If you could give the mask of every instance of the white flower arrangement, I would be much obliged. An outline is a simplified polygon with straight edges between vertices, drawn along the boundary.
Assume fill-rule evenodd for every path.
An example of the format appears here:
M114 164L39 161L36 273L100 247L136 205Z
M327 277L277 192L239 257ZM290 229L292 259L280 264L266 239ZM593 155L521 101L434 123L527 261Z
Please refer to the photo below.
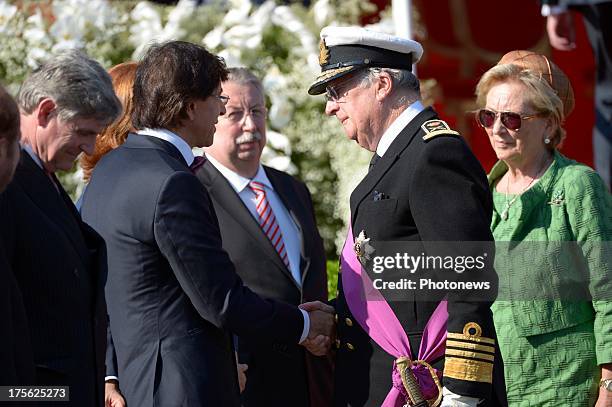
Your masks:
M100 0L56 0L29 7L18 6L6 0L0 0L0 81L14 93L25 76L50 55L67 48L80 47L107 68L130 59L137 60L150 43L176 39L200 43L224 58L228 66L247 66L260 76L270 103L269 116L268 144L263 154L263 163L296 175L307 183L314 199L320 229L328 248L328 254L336 253L346 232L344 221L348 218L348 199L350 192L366 172L369 154L346 139L337 121L324 115L324 98L308 96L306 90L319 71L318 56L319 32L323 25L355 23L358 15L369 6L368 0L317 0L308 10L299 5L285 6L269 0L257 8L248 0L218 0L197 7L196 0L180 0L176 6L160 6L145 1L127 2ZM76 195L82 186L80 170L62 176L62 182Z

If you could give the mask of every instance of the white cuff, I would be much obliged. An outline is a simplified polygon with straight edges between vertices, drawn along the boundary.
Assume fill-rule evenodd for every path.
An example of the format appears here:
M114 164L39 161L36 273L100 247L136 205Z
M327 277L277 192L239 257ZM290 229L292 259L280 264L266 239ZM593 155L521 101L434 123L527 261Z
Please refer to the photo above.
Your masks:
M443 389L443 397L441 402L440 407L477 407L477 406L481 400L477 398L459 395L452 392L445 387Z
M112 380L116 380L117 382L119 381L117 376L105 376L105 377L104 381L106 382Z
M304 324L302 334L298 343L302 343L308 336L310 328L310 319L308 314L309 313L302 309L299 310L303 313L302 314L304 319Z
M544 4L546 5L542 5L541 11L541 15L543 16L556 15L561 14L567 11L567 6L563 5L550 5Z

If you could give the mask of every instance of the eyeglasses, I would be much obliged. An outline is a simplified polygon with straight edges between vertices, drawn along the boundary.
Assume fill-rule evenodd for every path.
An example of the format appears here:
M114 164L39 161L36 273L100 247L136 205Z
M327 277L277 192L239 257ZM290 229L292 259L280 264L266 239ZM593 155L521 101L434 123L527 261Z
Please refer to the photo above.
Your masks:
M215 95L215 97L219 99L223 105L227 105L230 99L230 97L225 95Z
M334 86L330 85L327 86L325 95L327 100L336 103L344 103L343 99L353 87L351 84L355 82L355 78L361 80L362 76L360 75L354 75L339 83Z
M531 115L522 115L518 113L508 111L500 112L496 112L486 109L480 109L476 116L479 123L483 128L492 128L498 115L499 115L503 126L510 130L516 131L520 129L522 124L522 120L528 120L540 116L539 113Z
M331 86L327 86L325 96L327 100L332 102L339 103L344 103L340 99L344 98L348 92L348 91L344 92L340 92L335 88Z
M265 107L258 106L246 111L238 109L228 110L224 115L220 117L229 121L235 123L241 122L245 117L250 116L252 120L258 121L265 120L266 115L266 111Z

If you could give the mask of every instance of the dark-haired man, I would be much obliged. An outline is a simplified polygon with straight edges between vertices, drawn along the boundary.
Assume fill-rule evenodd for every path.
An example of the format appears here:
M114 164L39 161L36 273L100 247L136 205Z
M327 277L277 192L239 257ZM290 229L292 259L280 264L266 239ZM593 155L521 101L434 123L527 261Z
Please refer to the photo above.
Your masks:
M25 311L20 290L6 258L0 241L0 318L3 322L4 335L0 335L0 385L8 385L31 384L34 380L34 368L32 352ZM19 160L19 147L20 125L18 106L13 99L1 85L0 88L0 193L2 193L12 179Z
M18 107L13 99L1 85L0 88L0 193L4 191L7 186L12 179L19 160L19 150L20 124Z
M97 165L83 200L83 216L105 238L109 255L109 274L106 289L111 331L116 355L121 389L129 406L240 406L232 333L258 341L297 343L303 341L314 353L323 354L329 345L333 319L330 308L321 303L311 305L316 309L308 313L283 303L263 300L243 285L222 246L216 216L208 194L189 168L195 161L191 148L208 146L212 143L218 116L224 114L227 97L221 94L221 83L228 75L223 61L200 46L179 41L152 46L139 64L134 85L134 106L133 123L139 134L130 134L125 143L105 156Z

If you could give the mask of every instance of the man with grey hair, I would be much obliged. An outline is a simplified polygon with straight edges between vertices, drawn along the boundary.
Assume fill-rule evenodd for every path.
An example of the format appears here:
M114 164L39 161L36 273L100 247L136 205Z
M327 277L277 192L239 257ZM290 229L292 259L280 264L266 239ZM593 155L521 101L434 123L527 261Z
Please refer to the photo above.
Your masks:
M462 138L437 116L436 111L422 105L418 81L411 72L412 64L418 61L424 51L417 42L356 27L326 27L321 32L320 56L321 74L307 91L314 95L326 93L327 99L325 114L338 118L348 138L374 153L369 172L351 194L349 232L342 254L338 297L335 305L338 318L334 406L382 406L435 404L441 400L442 406L475 406L484 400L492 401L493 366L500 367L490 306L496 294L497 279L490 255L477 276L491 285L488 291L419 291L417 286L392 288L412 275L399 265L385 261L384 274L372 267L372 249L376 250L376 258L386 251L391 256L409 252L441 255L457 259L482 254L480 245L468 245L465 241L492 242L490 227L492 208L491 196L484 171ZM442 278L461 281L466 277L475 278L473 273L459 274L450 271ZM426 274L420 268L415 276L438 278L440 274Z
M22 294L30 331L36 371L35 383L26 384L69 386L69 402L61 404L68 406L103 406L104 362L107 320L103 289L106 275L103 239L82 221L72 202L55 175L56 170L70 170L79 153L93 153L96 135L119 115L122 106L114 93L110 77L100 65L79 51L72 50L51 58L24 81L18 96L22 134L20 157L14 180L0 197L0 218L3 247Z
M195 173L210 194L219 223L223 247L228 253L245 285L263 297L298 305L304 302L327 300L326 262L323 242L317 229L311 197L306 185L288 174L260 164L261 156L266 143L266 121L267 113L263 87L259 79L247 68L228 68L228 79L222 83L223 94L229 97L225 114L219 117L213 143L205 149L208 161ZM286 406L289 399L293 407L322 407L330 405L332 389L331 363L327 357L314 356L297 344L260 343L239 336L236 341L239 361L248 365L246 387L242 395L243 407L267 406L272 407Z

